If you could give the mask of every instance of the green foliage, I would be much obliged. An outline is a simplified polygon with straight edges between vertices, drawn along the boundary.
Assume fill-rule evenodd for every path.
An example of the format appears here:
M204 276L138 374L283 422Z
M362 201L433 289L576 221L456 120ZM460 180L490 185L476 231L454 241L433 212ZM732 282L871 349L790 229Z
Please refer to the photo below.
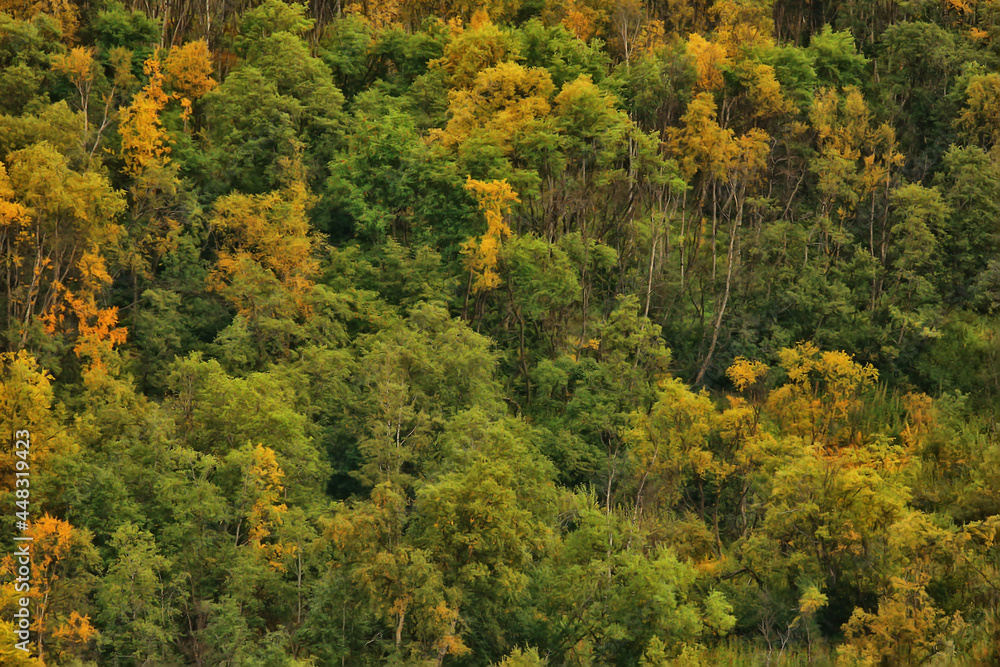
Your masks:
M0 498L10 508L30 488L34 622L30 655L15 650L16 517L0 522L0 660L3 664L436 665L989 664L996 656L1000 528L1000 208L1000 82L995 45L1000 16L989 1L824 3L559 0L456 2L55 3L0 0L0 420ZM18 475L21 429L31 431L30 487Z

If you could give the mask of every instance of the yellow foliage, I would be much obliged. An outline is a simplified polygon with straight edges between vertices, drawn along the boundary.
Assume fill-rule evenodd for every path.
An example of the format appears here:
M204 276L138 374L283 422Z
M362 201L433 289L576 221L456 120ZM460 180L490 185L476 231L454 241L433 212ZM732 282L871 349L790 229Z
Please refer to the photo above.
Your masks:
M89 616L80 616L76 610L70 610L68 617L50 634L47 627L59 611L52 608L57 597L54 590L65 585L62 581L65 563L77 551L89 545L89 536L77 530L69 523L47 514L31 522L25 535L32 538L31 547L32 587L28 595L33 601L33 616L32 629L39 658L44 660L44 648L47 641L53 638L64 639L76 644L85 645L94 639L98 632L90 625ZM5 567L11 567L12 563L4 562Z
M1000 74L990 73L974 76L970 79L966 92L966 104L957 121L958 127L966 137L987 146L995 145L1000 139Z
M765 64L746 61L747 66L740 69L749 88L749 95L753 108L755 118L768 118L778 115L792 113L794 109L794 104L784 96L772 66Z
M58 23L65 41L72 41L79 23L79 11L76 3L69 0L0 0L0 12L9 13L16 19L29 21L41 14L48 15Z
M469 177L464 188L475 196L487 222L487 230L478 240L474 238L469 240L462 245L462 251L466 258L466 264L473 277L472 289L477 293L496 287L501 282L496 270L498 252L503 240L512 233L503 216L510 211L511 204L519 202L517 194L506 180L485 182L476 180Z
M698 76L696 86L702 90L714 90L721 87L723 82L722 69L728 64L728 60L725 48L721 45L707 40L699 34L693 32L689 37L687 43L687 49L694 59L695 67Z
M149 78L149 82L134 98L132 102L122 113L119 129L122 141L122 153L125 163L125 170L129 175L138 176L153 166L165 164L170 147L166 145L167 136L161 125L159 115L167 103L168 97L163 89L164 77L161 71L161 64L158 55L154 54L144 63L144 71Z
M906 411L906 419L901 433L901 437L905 445L909 448L919 448L928 434L933 429L935 420L933 400L930 396L922 393L911 393L906 394L903 398L903 404Z
M479 73L470 87L451 91L449 95L449 121L445 129L432 131L431 136L449 148L454 148L474 134L488 138L492 143L508 153L512 150L512 138L526 126L537 119L548 115L551 110L550 99L554 89L550 76L546 70L541 68L527 68L515 63L504 62Z
M756 181L763 173L770 151L770 136L765 132L755 127L737 138L732 129L721 127L718 121L714 96L708 92L700 94L689 103L687 111L682 118L683 128L672 128L669 134L670 144L684 174L689 180L699 170L719 179Z
M15 193L5 166L0 161L0 230L28 224L29 218L29 212L27 208L15 200ZM25 235L27 230L23 230L21 236Z
M454 37L446 46L442 57L428 63L429 67L443 69L448 76L448 82L451 87L458 88L470 86L481 72L496 66L505 60L516 56L517 52L505 34L494 24L486 20L468 31L460 26L454 26Z
M636 32L629 51L629 58L635 53L641 53L650 54L665 45L666 41L666 31L664 22L658 19L648 19L641 22L639 29Z
M912 572L903 577L890 577L891 593L880 598L877 612L871 613L857 607L843 629L846 642L838 651L838 663L860 662L864 664L919 664L942 650L947 644L966 625L959 612L948 618L935 606L925 587L931 578L924 572Z
M92 295L77 297L68 293L66 299L77 319L78 336L74 349L76 356L90 359L89 370L102 371L106 369L106 363L114 346L124 343L127 337L127 328L118 327L118 307L100 308Z
M718 415L706 391L695 393L677 379L669 378L661 381L658 399L648 414L634 415L632 428L627 431L625 437L639 480L639 498L656 497L665 505L669 506L678 500L681 486L691 476L703 477L709 474L725 478L732 470L731 466L716 458L707 446L709 434L716 428Z
M84 94L84 89L88 90L98 71L98 65L94 58L96 51L95 47L74 47L66 54L57 54L52 57L52 69L63 74Z
M767 0L722 0L715 3L711 10L717 18L716 33L718 42L724 47L728 56L733 57L740 53L774 46L774 26L771 14L771 3Z
M0 663L6 667L44 667L44 663L32 656L30 652L26 652L16 648L15 644L21 641L15 633L14 624L5 619L0 621ZM1 587L3 591L0 595L0 604L4 604L0 608L9 609L13 608L14 602L20 595L14 591L13 582L9 582Z
M672 146L682 169L689 180L700 168L718 177L722 176L735 155L736 151L733 130L726 128L722 128L717 121L717 111L714 96L709 93L700 93L689 104L686 112L682 119L683 128L670 130L670 135Z
M383 30L392 26L398 22L402 9L402 3L398 0L362 0L349 3L345 8L345 13L359 15L373 30Z
M84 645L97 637L99 632L91 625L89 615L80 616L78 612L73 610L68 619L53 632L54 637L70 643Z
M303 181L297 179L285 189L261 195L232 194L217 200L211 222L213 229L222 234L216 267L209 278L209 287L225 294L243 315L252 319L281 313L305 315L309 312L308 296L312 290L319 265L314 255L316 241L311 232L306 212L313 201ZM274 295L276 289L281 292L276 301L266 299L267 294Z
M77 338L74 350L77 357L86 357L89 361L87 371L103 372L115 346L125 342L128 330L118 326L118 307L101 308L97 300L98 294L112 279L106 268L105 259L94 245L83 253L77 265L80 280L78 289L74 291L65 288L61 290L62 299L41 317L49 333L55 332L64 322L68 314L72 315L77 327Z
M218 83L210 76L213 70L210 52L206 40L196 40L170 50L164 65L166 82L180 101L183 109L182 117L186 124L191 114L191 103L213 89Z
M30 431L30 465L44 471L52 456L65 453L70 449L71 443L52 408L53 400L52 376L40 366L34 357L25 351L0 353L0 426L7 435L0 446L0 488L15 489L16 456L12 436L17 431L26 430Z
M77 172L70 169L66 158L46 142L10 154L9 175L0 164L0 247L4 247L4 259L7 269L8 311L22 327L20 345L26 344L28 325L40 319L52 332L67 311L66 295L72 291L82 297L100 290L110 279L104 267L103 255L117 246L122 228L114 222L126 205L123 195L111 189L105 177L95 172Z
M766 375L769 369L767 365L762 362L754 360L752 361L741 356L736 358L731 366L727 369L726 374L736 387L738 391L744 391L748 388L756 383Z
M820 155L815 161L813 168L818 174L824 215L835 213L844 221L852 216L859 201L866 197L874 197L888 188L893 174L905 162L905 156L899 151L894 130L888 123L873 125L871 112L860 90L853 86L844 87L842 96L832 89L822 89L816 93L810 119L818 135L818 147Z
M588 41L595 36L607 19L606 12L590 7L583 3L572 0L567 4L564 16L561 21L562 25L578 38L584 41Z
M752 182L757 182L764 175L770 150L770 136L765 131L758 128L752 128L736 139L736 159L729 167L737 173Z
M281 543L264 543L275 528L283 523L283 515L287 510L287 505L278 501L283 493L282 481L284 474L279 465L274 450L259 444L253 450L252 464L247 468L244 484L254 501L247 518L249 526L248 543L262 554L271 568L277 571L285 569L281 558L291 550Z
M799 605L799 610L802 615L807 616L812 616L820 609L826 606L828 602L828 596L820 592L816 586L809 586L800 598Z
M804 342L793 348L782 349L779 354L782 366L788 373L788 383L772 392L768 399L769 410L778 420L785 432L803 437L812 444L848 444L856 437L850 418L861 406L861 398L864 391L872 387L878 378L878 371L869 364L862 365L855 362L850 354L840 351L820 351L812 342Z

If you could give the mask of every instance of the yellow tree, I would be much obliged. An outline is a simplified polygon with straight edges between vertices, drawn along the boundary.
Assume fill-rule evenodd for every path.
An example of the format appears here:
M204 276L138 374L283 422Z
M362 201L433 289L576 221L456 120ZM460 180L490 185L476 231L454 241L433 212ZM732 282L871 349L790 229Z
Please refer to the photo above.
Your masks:
M456 147L472 136L482 137L509 154L512 150L512 139L530 123L549 114L551 110L550 101L554 88L549 72L542 68L526 68L517 63L503 62L478 73L469 87L454 90L449 93L449 121L445 129L433 131L432 136L448 148Z
M442 57L428 63L431 68L441 68L447 75L449 85L454 88L468 87L476 79L477 74L517 55L517 45L497 26L487 20L465 29L460 25L452 25L452 38L446 46Z
M164 65L166 83L182 106L182 117L186 129L188 120L192 113L192 102L212 90L218 84L211 76L213 69L211 56L206 40L196 40L170 50Z
M630 63L635 54L639 52L651 52L664 44L664 25L662 21L652 18L646 3L641 0L620 0L614 4L611 12L612 36L611 43L621 54L626 64Z
M860 664L919 664L947 651L949 639L958 635L966 625L959 611L949 616L935 606L934 600L926 589L931 577L926 573L917 570L907 572L902 576L890 577L890 591L879 599L877 612L871 613L857 607L843 628L846 643L838 649L839 656Z
M723 46L730 57L774 45L774 26L772 16L772 0L722 0L715 3L711 11L715 15L717 40Z
M131 272L135 299L139 293L138 277L148 277L155 271L162 257L175 248L182 224L177 218L177 199L179 182L176 166L169 161L169 137L161 122L161 115L172 98L180 101L185 131L192 112L192 103L215 87L216 81L210 76L213 69L211 55L205 40L197 40L171 49L163 61L158 52L145 61L144 69L149 81L121 113L120 131L127 174L132 177L130 192L132 200L129 234L130 244L121 259Z
M260 195L233 194L220 198L215 204L210 222L212 230L219 235L219 251L215 267L208 279L209 287L221 293L249 323L258 323L263 319L305 316L310 312L310 298L319 264L315 256L318 240L311 232L307 212L313 201L300 175L284 189ZM301 171L294 165L288 167L294 173Z
M697 88L704 90L714 90L720 88L723 82L722 73L723 68L729 63L725 47L715 42L708 41L701 34L693 33L689 37L686 46L688 51L694 59L694 63L697 74Z
M661 382L658 399L647 414L639 414L634 417L632 427L625 436L638 479L635 507L638 514L647 504L656 507L674 506L681 498L683 484L692 481L702 490L707 476L725 477L729 472L728 466L715 458L707 446L709 433L716 427L717 413L706 392L694 393L678 379L669 378ZM703 521L705 508L703 499L699 509Z
M867 203L869 226L868 242L871 254L884 263L889 249L888 196L895 176L905 159L898 147L895 132L888 123L874 124L871 113L861 91L853 86L847 86L840 95L833 88L817 91L810 118L817 135L818 156L813 160L812 169L819 180L821 238L828 254L837 254L847 239L844 227L863 203ZM873 301L878 290L873 286Z
M860 364L854 361L852 356L842 351L822 351L810 341L780 351L781 364L788 374L788 382L772 392L768 398L768 412L776 419L785 433L802 437L808 443L828 446L854 444L861 444L862 433L856 429L853 418L862 407L862 398L865 392L873 387L878 378L878 371L870 364Z
M712 281L717 279L717 242L718 222L727 212L730 219L725 279L716 297L717 304L707 352L695 379L695 385L702 381L713 356L731 291L733 277L738 261L738 234L743 222L747 198L765 170L770 152L770 135L756 127L739 136L730 128L724 128L719 122L714 96L705 91L689 103L687 112L682 119L684 127L670 131L669 139L682 171L689 181L700 174L700 207L710 207L712 230ZM693 248L687 251L686 229L682 228L682 241L680 249L681 281L701 241L697 236L693 240Z
M100 75L101 69L92 47L73 47L68 54L57 54L53 56L52 69L67 77L76 88L80 97L80 107L83 119L83 133L82 142L86 148L89 144L89 152L92 156L99 146L105 131L120 115L116 102L134 86L135 78L132 72L132 51L123 47L111 47L106 54L113 70L111 88L103 94L100 121L91 126L91 95L95 83Z
M470 652L454 630L458 618L457 591L445 585L443 574L435 565L432 551L412 546L405 533L410 504L404 492L390 482L382 482L373 489L369 499L350 508L338 507L326 531L326 538L335 546L336 560L330 564L333 571L345 567L348 579L369 602L373 611L390 626L398 651L408 630L425 653L461 655Z
M95 79L99 71L99 66L94 57L96 51L95 47L75 47L65 54L56 54L52 60L52 68L68 77L79 93L84 125L84 137L89 136L89 104L91 92Z
M392 0L388 3L381 3L374 0L358 0L358 3L370 7L369 12L380 4L400 7L400 15L413 30L417 29L423 20L429 17L441 19L460 25L463 21L471 23L473 28L489 17L499 20L513 21L522 5L524 0Z
M128 175L136 177L151 168L164 165L169 149L167 135L161 124L160 115L169 99L163 88L164 80L162 64L157 53L144 62L144 72L149 78L149 82L133 99L130 105L122 112L119 130L122 142L122 156L125 162L125 170Z
M398 21L403 7L401 0L378 0L373 2L369 0L357 0L346 5L345 13L358 15L375 30L382 30L390 27Z
M17 347L25 347L34 323L44 323L50 332L77 321L82 313L71 300L91 301L110 282L105 257L118 247L121 229L115 220L125 207L123 195L111 188L104 176L95 172L76 172L69 168L66 158L45 142L10 154L7 174L0 164L0 242L6 266L6 326L18 334ZM66 315L78 315L66 322Z
M753 475L768 463L778 460L786 444L763 426L763 410L766 399L765 379L770 369L767 365L761 362L738 357L727 370L726 374L740 395L727 395L728 406L719 417L719 432L723 445L729 451L726 459L734 466L733 475L740 482L739 499L739 518L738 525L741 536L746 536L751 523L748 519L748 506L755 504L751 495L754 488Z
M290 554L289 549L280 542L275 542L272 537L275 529L282 525L287 506L280 501L284 490L282 482L284 475L273 449L259 444L252 449L252 456L245 468L242 493L245 507L237 529L236 542L240 541L240 527L245 519L247 526L247 544L264 558L271 569L281 572L284 568L283 557Z
M102 308L97 301L96 295L100 287L110 281L110 277L104 269L102 259L96 255L88 255L83 259L93 261L94 272L87 277L94 276L85 283L86 287L80 296L68 294L66 300L76 319L77 331L77 338L74 350L77 357L84 357L87 361L85 380L89 383L99 381L108 369L110 363L117 359L112 353L115 347L125 342L128 329L118 326L118 307Z
M67 0L0 0L0 12L9 13L17 19L30 21L40 14L46 14L52 18L58 23L64 40L71 42L79 24L79 11L77 3Z
M560 23L578 38L584 41L606 34L608 27L610 14L614 8L612 3L602 0L568 0L563 3L551 2L546 3L548 13L559 17Z
M504 215L510 211L511 204L519 202L517 194L506 180L485 182L476 180L469 177L464 188L475 196L487 222L487 230L481 237L468 240L462 246L462 251L466 258L466 264L470 272L470 291L481 293L500 284L500 278L496 271L499 250L503 240L512 234L510 228L504 220Z
M23 351L0 353L0 426L7 435L0 445L0 488L15 489L15 473L18 469L13 436L18 431L27 430L30 435L28 439L30 455L27 465L34 469L36 465L43 475L52 456L65 455L73 451L74 445L59 422L59 412L55 409L51 375L39 366L34 357Z

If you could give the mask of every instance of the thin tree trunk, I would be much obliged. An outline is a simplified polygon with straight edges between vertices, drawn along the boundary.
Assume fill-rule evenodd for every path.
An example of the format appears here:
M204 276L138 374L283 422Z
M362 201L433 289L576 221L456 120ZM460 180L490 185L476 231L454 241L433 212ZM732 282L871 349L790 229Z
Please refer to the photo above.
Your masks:
M712 338L705 358L695 379L694 385L701 384L715 350L723 318L730 294L735 254L735 245L738 229L742 223L745 188L745 183L741 188L736 217L730 231L730 240L728 252L727 271L724 293L714 322Z

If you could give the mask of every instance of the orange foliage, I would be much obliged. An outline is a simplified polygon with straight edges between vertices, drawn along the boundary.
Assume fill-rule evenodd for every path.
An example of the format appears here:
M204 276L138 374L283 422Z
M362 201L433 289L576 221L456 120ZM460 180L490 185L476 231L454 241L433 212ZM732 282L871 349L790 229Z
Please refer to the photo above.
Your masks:
M5 229L26 225L30 218L28 208L15 201L15 193L5 166L0 162L0 228ZM18 236L27 236L27 230L21 230Z
M59 597L55 591L68 584L62 583L67 563L77 551L89 546L89 536L80 532L67 522L46 514L31 523L25 535L32 537L31 548L32 585L29 596L34 602L34 612L32 628L36 641L38 657L44 660L46 642L50 639L64 639L76 644L87 644L96 637L96 631L90 624L89 616L81 616L75 609L49 634L48 627L58 611L53 608Z

